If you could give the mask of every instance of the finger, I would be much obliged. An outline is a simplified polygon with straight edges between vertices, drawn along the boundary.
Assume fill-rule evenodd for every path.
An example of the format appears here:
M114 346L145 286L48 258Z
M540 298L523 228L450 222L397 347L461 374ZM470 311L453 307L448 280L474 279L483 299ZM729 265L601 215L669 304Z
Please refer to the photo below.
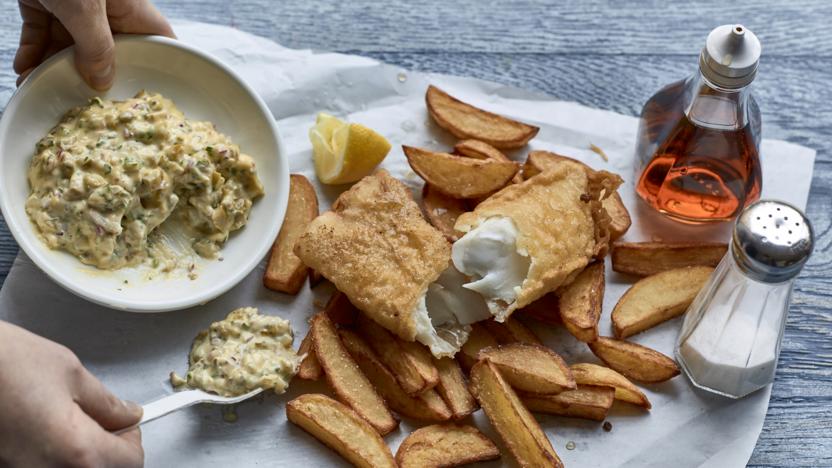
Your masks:
M124 401L118 398L105 388L103 384L87 370L81 366L74 383L75 400L85 413L98 422L100 426L109 431L121 429L138 423L142 415L142 408L134 403Z
M107 17L104 0L85 0L80 2L50 1L48 7L68 31L76 43L75 56L76 68L88 84L96 90L106 90L112 85L114 74L114 44Z
M72 426L73 433L69 444L69 453L63 455L72 459L68 460L82 466L121 467L142 467L144 455L141 443L141 434L138 428L131 430L120 435L116 435L102 428L77 408L73 418L75 422Z
M26 78L34 69L34 67L32 67L20 73L16 81L16 86L20 86L22 83Z
M21 3L19 6L23 24L22 24L19 48L14 59L13 68L16 73L20 74L24 71L34 67L39 64L42 60L49 41L49 34L50 14L42 10L34 8L28 5Z
M109 1L107 7L107 11L113 31L121 33L146 34L152 34L166 36L172 38L176 37L170 25L164 17L153 4L146 0L127 0L125 1Z
M43 61L60 51L72 45L74 41L69 33L66 29L60 22L53 18L51 22L49 31L50 38L49 45L44 54Z
M144 458L144 454L141 442L141 431L137 428L117 436L111 433L104 432L99 439L98 450L98 456L101 466L112 467L139 467L143 466Z

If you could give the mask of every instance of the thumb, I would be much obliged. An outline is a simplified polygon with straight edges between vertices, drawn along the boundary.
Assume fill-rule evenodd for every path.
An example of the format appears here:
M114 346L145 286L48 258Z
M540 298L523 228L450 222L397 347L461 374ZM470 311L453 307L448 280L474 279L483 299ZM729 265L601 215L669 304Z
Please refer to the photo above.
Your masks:
M111 87L115 73L114 60L114 43L108 20L105 0L86 0L79 2L70 2L66 1L50 2L51 12L69 32L75 42L75 65L84 80L93 88L100 91L106 90Z
M84 412L97 422L100 426L109 431L121 429L138 423L142 415L142 408L134 403L121 400L105 388L103 384L86 369L82 368L75 383L75 398L76 402Z

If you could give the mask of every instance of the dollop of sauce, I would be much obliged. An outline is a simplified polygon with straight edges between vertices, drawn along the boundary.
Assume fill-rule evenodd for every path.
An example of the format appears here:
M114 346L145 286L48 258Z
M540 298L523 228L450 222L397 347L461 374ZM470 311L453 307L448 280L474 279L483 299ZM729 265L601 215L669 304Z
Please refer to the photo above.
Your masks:
M224 320L213 323L208 330L202 331L194 340L189 358L190 365L185 379L172 372L170 376L171 384L176 388L188 387L197 388L224 396L239 396L257 388L272 390L276 393L283 393L297 370L301 359L292 347L293 333L289 322L278 317L258 314L258 308L244 307L232 311Z
M71 109L51 131L38 142L28 173L31 192L26 203L26 211L45 243L52 249L62 249L76 256L84 263L104 269L116 269L150 260L157 266L163 249L154 247L154 230L168 219L180 219L195 252L205 258L215 258L231 232L245 226L254 200L264 193L252 158L242 153L230 139L217 131L212 123L187 120L171 101L160 95L141 91L133 98L121 102L92 98L87 105Z

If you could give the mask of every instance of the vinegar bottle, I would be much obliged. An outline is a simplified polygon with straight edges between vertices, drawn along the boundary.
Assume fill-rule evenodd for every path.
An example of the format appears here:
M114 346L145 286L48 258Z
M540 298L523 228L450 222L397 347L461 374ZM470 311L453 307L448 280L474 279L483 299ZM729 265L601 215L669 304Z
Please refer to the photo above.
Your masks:
M748 87L755 77L761 50L760 42L752 32L740 25L722 25L711 32L700 55L699 70L687 79L673 83L660 90L647 101L641 113L636 152L636 192L648 205L675 220L690 223L704 223L732 220L746 206L759 198L761 189L761 169L759 157L761 126L759 109Z

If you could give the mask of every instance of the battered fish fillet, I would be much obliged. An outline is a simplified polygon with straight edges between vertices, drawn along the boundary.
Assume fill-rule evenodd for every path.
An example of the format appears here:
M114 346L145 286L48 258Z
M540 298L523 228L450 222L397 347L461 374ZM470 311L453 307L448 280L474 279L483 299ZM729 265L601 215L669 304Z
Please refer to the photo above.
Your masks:
M443 234L426 221L407 187L382 169L366 177L340 195L330 210L312 221L295 245L295 252L307 266L319 272L348 297L353 304L378 323L407 341L417 340L430 347L433 354L439 356L452 356L467 339L469 327L450 317L439 307L435 318L429 316L427 302L436 303L435 294L428 298L428 289L440 276L447 277L450 264L450 246Z
M610 220L600 202L621 184L620 176L604 171L587 171L575 164L558 164L519 184L510 185L478 205L474 211L462 214L455 223L455 229L466 234L454 244L452 257L455 268L472 279L465 287L479 292L487 302L490 311L498 321L504 321L515 310L572 281L593 257L603 257L608 249L609 233L607 229Z

